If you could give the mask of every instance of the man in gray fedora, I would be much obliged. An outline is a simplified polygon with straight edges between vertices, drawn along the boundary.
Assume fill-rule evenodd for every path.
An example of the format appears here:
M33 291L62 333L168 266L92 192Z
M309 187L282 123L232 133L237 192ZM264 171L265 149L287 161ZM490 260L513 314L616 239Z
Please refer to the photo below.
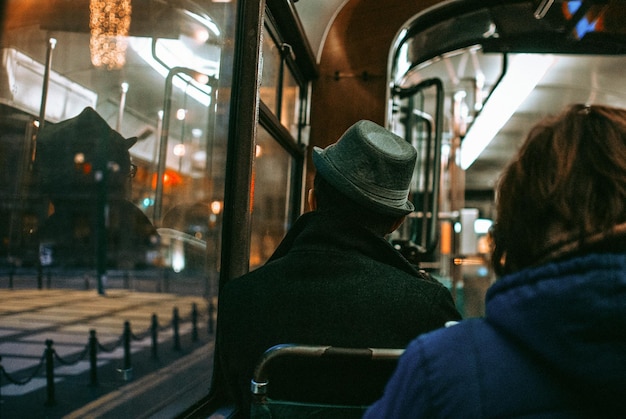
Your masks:
M363 120L350 127L337 142L324 149L313 148L313 161L317 171L313 189L309 191L308 200L311 211L302 215L294 224L268 262L262 267L227 283L220 296L217 334L217 353L230 396L244 414L249 407L250 382L255 365L265 350L276 344L289 343L358 347L404 348L417 335L442 327L448 321L459 320L460 316L447 289L411 264L384 238L394 231L414 208L408 199L410 183L416 160L416 150L406 141L373 122Z

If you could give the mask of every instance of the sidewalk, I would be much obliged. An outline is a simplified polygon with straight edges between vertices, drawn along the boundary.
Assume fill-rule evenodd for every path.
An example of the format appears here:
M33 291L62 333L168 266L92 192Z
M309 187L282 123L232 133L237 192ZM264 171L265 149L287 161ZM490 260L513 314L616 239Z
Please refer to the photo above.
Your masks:
M94 290L80 291L65 289L0 289L0 362L6 374L14 381L27 382L22 385L10 383L5 375L0 374L0 419L16 418L107 417L115 418L172 417L181 409L208 391L211 375L214 336L209 331L207 300L201 297L119 290L107 290L105 297ZM46 378L45 358L46 340L51 340L55 355L53 396ZM92 385L93 373L88 355L90 330L95 330L99 347L97 355L97 385ZM126 362L122 339L126 320L133 335L130 341L130 369L125 369ZM155 359L151 331L153 313L157 316L159 328ZM179 344L176 350L173 322L175 308L179 309ZM191 316L194 303L197 309L197 340L193 339Z

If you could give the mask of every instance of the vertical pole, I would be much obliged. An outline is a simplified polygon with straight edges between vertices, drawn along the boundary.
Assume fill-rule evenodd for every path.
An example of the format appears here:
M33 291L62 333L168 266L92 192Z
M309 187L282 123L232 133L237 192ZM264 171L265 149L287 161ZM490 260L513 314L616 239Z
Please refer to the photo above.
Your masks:
M151 335L152 341L151 354L153 359L158 359L158 318L156 314L152 314L151 329Z
M46 108L49 85L49 78L51 67L52 57L52 53L56 45L57 40L54 38L49 38L48 43L46 55L46 62L44 70L44 77L42 89L42 94L40 107L39 122L39 131L44 127L45 121ZM36 143L33 143L31 153L31 162L34 161L36 153Z
M174 307L173 312L173 318L172 322L173 330L174 338L173 336L174 342L174 349L176 350L180 350L181 348L180 344L179 327L179 312L177 307Z
M197 307L196 303L192 303L192 341L195 342L198 340L198 330L197 326L198 314Z
M208 333L213 335L214 331L214 319L215 307L212 300L209 302L208 311Z
M124 381L130 381L132 378L131 355L130 349L131 335L131 329L129 321L125 321L124 324L123 342L124 348L124 357L123 368L122 372Z
M98 386L97 367L97 342L96 331L92 328L89 333L90 334L89 341L89 348L90 370L90 386Z
M109 143L106 138L101 135L97 137L94 177L96 184L97 195L96 202L96 221L95 236L96 240L95 247L97 289L99 295L104 295L107 278L107 271L108 213L109 211L107 199L108 179L108 162L110 153L109 148Z
M230 89L230 95L220 95L224 97L230 97L228 112L217 111L217 117L228 124L227 152L222 223L219 280L219 289L231 278L238 277L249 270L251 220L250 195L241 191L250 191L255 144L259 118L258 114L260 97L259 88L251 89L250 86L260 86L261 43L266 0L255 2L237 1L235 6L224 10L236 12L236 18L228 20L234 24L235 41L233 49L228 45L223 50L224 54L233 54L233 60L223 60L228 69L223 72L224 78L220 77L220 84ZM219 361L214 364L211 386L214 390L214 400L227 400L221 365ZM215 359L220 360L219 346L216 346ZM231 75L231 84L227 75ZM218 105L222 104L221 98Z
M153 223L158 226L160 223L162 209L163 193L163 178L166 169L166 165L169 131L169 127L171 115L172 90L173 86L173 78L180 74L184 74L194 79L200 83L200 80L207 84L213 81L211 78L188 68L180 67L174 67L169 71L165 81L165 93L163 107L163 114L159 144L159 148L157 168L157 175L155 191L155 195L153 219Z
M53 341L48 338L45 342L46 348L45 352L46 370L46 382L47 398L45 404L47 406L51 406L56 404L55 395L54 370L54 356Z
M150 167L152 173L148 180L147 185L152 190L152 178L156 182L158 182L158 153L160 148L160 144L155 141L153 153L152 163ZM163 110L160 110L157 114L157 121L156 138L161 138L163 119ZM157 224L155 216L155 212L154 205L156 201L156 189L152 197L152 203L153 207L152 220L154 225L158 225Z
M153 219L153 223L158 226L160 223L163 195L163 177L165 173L167 154L167 145L169 133L169 126L171 111L171 101L173 77L178 74L179 68L175 67L169 71L165 81L165 93L163 109L163 117L161 127L161 136L159 142L159 148L157 168L157 174L155 192Z
M121 130L124 113L125 109L126 97L127 92L129 87L128 83L124 82L121 85L120 101L120 105L118 111L118 116L116 126L116 131L120 132Z
M250 251L251 199L250 193L242 193L242 191L250 191L252 180L252 172L259 116L259 89L251 89L250 86L260 86L261 38L265 5L265 0L255 2L238 2L238 27L237 40L239 44L235 51L233 66L233 76L230 115L229 119L224 198L224 206L222 222L222 243L220 279L220 288L231 278L237 277L248 272Z

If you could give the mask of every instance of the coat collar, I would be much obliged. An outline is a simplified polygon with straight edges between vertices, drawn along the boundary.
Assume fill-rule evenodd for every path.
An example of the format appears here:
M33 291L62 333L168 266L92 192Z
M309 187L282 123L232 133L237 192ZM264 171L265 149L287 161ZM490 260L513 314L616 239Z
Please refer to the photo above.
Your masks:
M357 251L365 256L385 264L393 266L421 279L427 276L404 258L388 241L362 226L347 220L341 220L325 212L319 211L313 211L304 214L299 217L268 261L268 263L282 258L293 249L306 247L311 248L327 248L332 247L340 249Z

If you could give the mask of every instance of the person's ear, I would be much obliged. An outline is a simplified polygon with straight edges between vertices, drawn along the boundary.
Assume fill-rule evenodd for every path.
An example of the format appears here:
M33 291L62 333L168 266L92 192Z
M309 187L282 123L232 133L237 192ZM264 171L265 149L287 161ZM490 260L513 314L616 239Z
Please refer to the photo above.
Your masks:
M395 231L404 221L406 217L407 216L402 216L397 219L394 222L387 233L388 234L389 234Z
M307 202L311 211L315 211L317 208L317 201L314 189L313 188L308 191L307 200Z

